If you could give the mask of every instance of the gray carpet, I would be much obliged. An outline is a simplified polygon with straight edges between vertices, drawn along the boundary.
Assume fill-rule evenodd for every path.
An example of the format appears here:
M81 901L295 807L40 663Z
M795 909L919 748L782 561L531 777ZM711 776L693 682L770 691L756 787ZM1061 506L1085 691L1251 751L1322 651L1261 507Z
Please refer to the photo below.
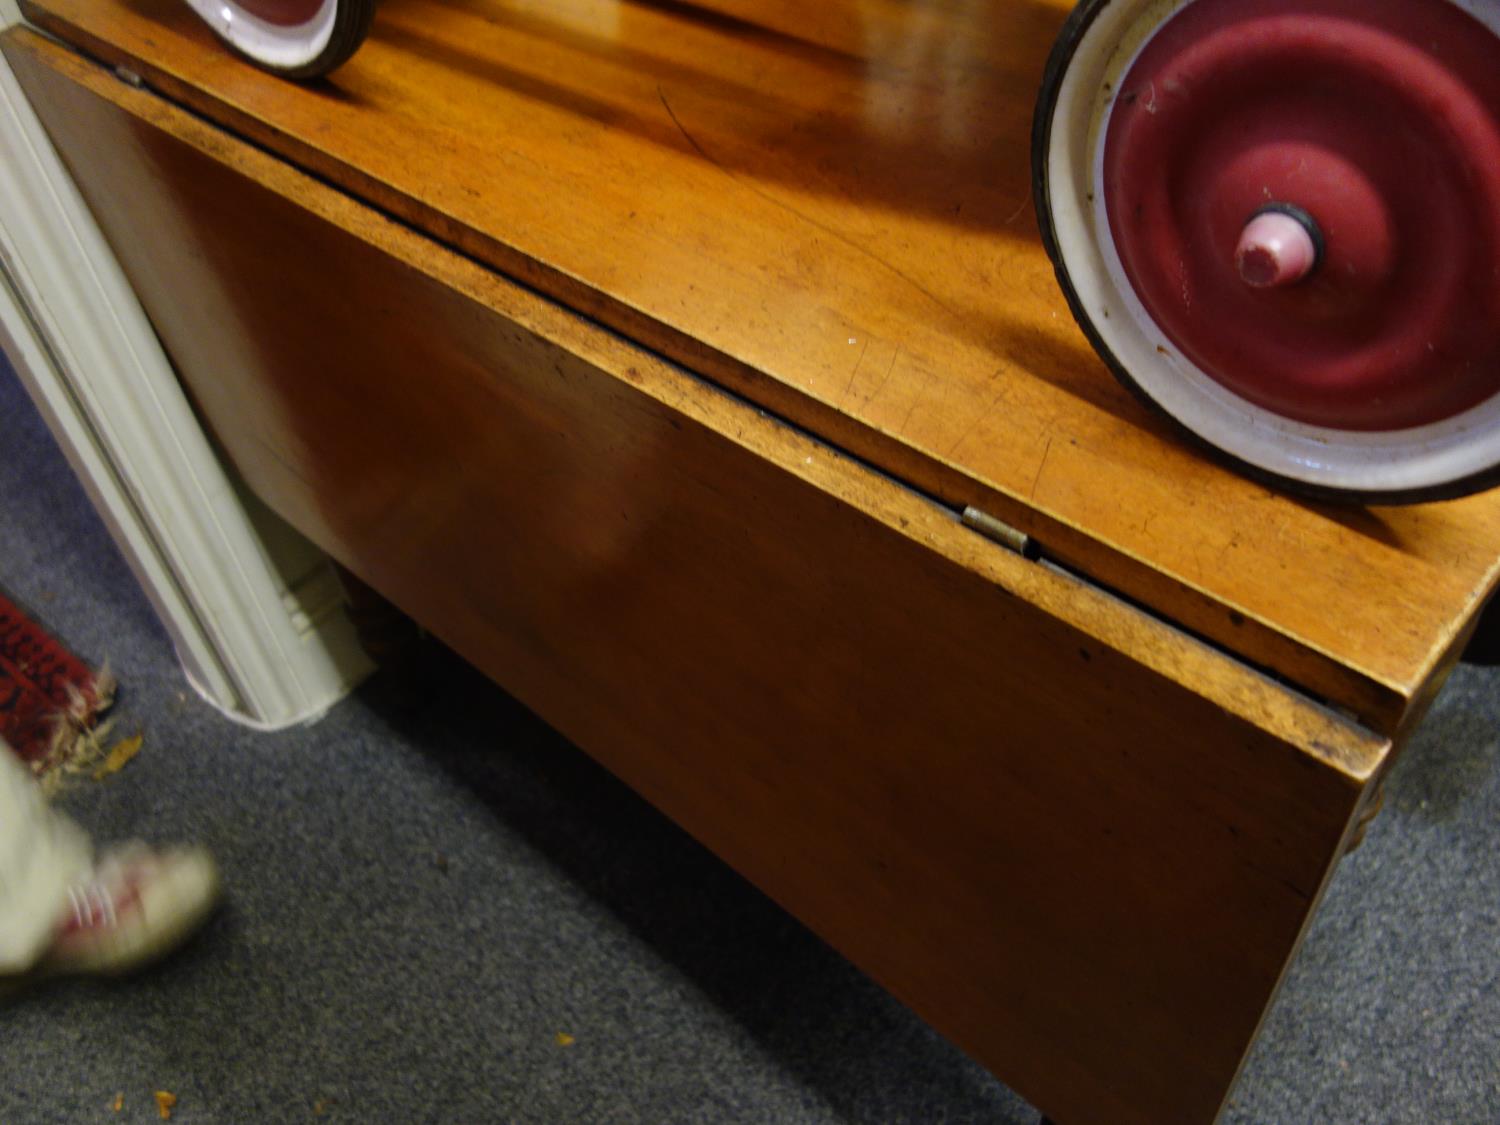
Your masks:
M132 981L56 983L0 1009L0 1123L156 1120L151 1090L177 1093L176 1122L803 1123L1033 1123L1035 1112L504 694L454 663L433 706L406 710L390 703L378 679L313 727L266 735L231 726L187 690L162 631L11 375L0 371L0 581L86 659L112 659L124 686L115 716L146 739L141 756L114 779L71 792L65 806L101 838L200 839L215 848L227 876L228 906L178 958ZM1465 669L1456 674L1392 781L1388 808L1340 873L1226 1116L1234 1125L1500 1123L1500 707L1497 672Z

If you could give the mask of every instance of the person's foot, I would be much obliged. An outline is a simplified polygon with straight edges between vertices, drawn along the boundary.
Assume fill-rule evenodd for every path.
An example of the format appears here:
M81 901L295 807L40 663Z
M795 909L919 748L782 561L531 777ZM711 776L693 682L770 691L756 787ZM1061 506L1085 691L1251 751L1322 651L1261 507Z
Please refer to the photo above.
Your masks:
M55 941L36 969L42 975L93 973L118 975L146 965L174 950L205 921L219 898L219 875L212 857L202 848L151 849L134 843L107 853L96 865L90 879L69 889L69 906L59 926Z

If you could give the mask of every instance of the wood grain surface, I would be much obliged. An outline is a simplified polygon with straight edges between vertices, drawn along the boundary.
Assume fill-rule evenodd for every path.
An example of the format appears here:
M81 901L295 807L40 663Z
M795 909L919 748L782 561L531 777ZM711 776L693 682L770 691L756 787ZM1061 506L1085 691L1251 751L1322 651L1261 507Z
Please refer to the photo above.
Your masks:
M254 489L314 540L497 679L1019 1090L1069 1125L1199 1125L1214 1118L1389 745L1112 596L980 538L943 507L655 356L28 32L8 33L4 49L93 208L205 416Z
M26 0L28 17L268 148L957 507L974 504L1032 533L1055 558L1390 732L1410 720L1500 574L1500 494L1403 510L1327 509L1288 499L1207 462L1117 387L1072 323L1037 237L1029 186L1028 126L1043 62L1069 6L1064 0L843 0L385 0L367 47L328 82L306 88L272 80L229 56L179 0Z

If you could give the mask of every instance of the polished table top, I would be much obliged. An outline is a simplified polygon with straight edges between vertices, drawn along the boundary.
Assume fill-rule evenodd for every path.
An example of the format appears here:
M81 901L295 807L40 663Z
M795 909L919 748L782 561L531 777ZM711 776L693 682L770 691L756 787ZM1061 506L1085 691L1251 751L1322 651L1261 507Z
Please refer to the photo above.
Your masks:
M230 57L180 0L36 0L22 6L31 19L144 77L152 86L430 233L956 506L974 504L1034 534L1051 556L1390 732L1396 730L1500 573L1500 493L1404 509L1326 508L1286 497L1211 463L1116 385L1072 322L1039 240L1030 188L1029 129L1042 66L1070 5L1046 0L853 0L818 5L777 0L384 0L367 46L329 80L305 88L275 80Z

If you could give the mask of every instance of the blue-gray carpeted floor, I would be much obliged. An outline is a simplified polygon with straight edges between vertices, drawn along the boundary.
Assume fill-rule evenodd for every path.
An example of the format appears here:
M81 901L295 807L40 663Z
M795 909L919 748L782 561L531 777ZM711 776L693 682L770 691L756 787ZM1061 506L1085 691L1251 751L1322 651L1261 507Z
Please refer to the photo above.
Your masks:
M152 1090L177 1093L176 1122L243 1122L812 1123L1034 1122L1034 1112L505 695L457 665L437 704L414 714L383 704L377 680L314 727L263 735L232 726L187 691L160 628L10 373L0 370L0 581L86 659L112 659L124 686L115 716L146 739L142 755L114 780L77 789L64 803L101 838L202 839L216 850L228 878L228 907L180 957L134 981L58 983L0 1009L0 1123L157 1120ZM1464 668L1455 676L1406 756L1365 846L1344 863L1226 1116L1235 1125L1500 1123L1500 674Z

